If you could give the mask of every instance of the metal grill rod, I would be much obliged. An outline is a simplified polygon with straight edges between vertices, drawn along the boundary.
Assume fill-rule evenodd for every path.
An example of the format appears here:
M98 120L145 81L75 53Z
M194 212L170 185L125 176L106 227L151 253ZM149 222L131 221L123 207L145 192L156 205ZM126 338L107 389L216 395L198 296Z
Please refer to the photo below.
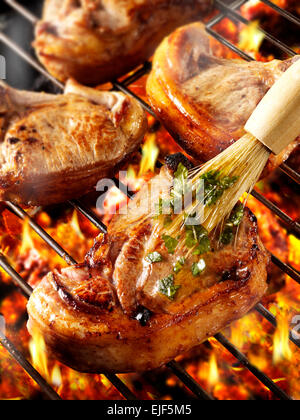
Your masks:
M180 364L173 360L167 364L167 366L190 390L191 391L199 398L203 400L207 400L211 401L215 400L213 397L200 387L198 383L187 373L185 369L182 368Z
M255 190L253 190L251 194L251 195L263 204L275 214L287 225L291 232L295 234L296 236L300 236L300 224L295 221L281 210L269 200L263 196Z
M274 45L286 53L287 55L294 56L296 55L295 51L279 40L272 35L270 34L260 27L256 28L262 33L264 34L265 38L266 39ZM221 9L225 11L227 15L228 14L231 15L234 19L248 26L251 22L238 13L232 8L223 3L221 0L215 0L216 5Z
M84 205L78 200L71 200L70 203L73 207L87 218L97 229L103 233L107 233L107 229L106 227L96 215L93 211Z
M282 171L283 172L291 178L297 183L300 184L300 174L299 174L294 170L287 165L288 164L283 163L280 167L280 168Z
M76 261L42 228L19 206L7 201L6 204L9 209L16 215L24 221L28 221L30 226L46 243L50 245L53 250L62 258L63 258L66 263L70 265L76 265Z
M299 26L300 26L300 19L299 19L295 16L289 12L281 8L275 4L268 0L260 0L260 1L268 6L279 13L279 14L287 19L293 23Z
M294 280L298 283L300 284L300 272L295 269L288 264L286 263L284 263L276 257L277 256L271 254L271 259L274 264L283 271Z
M15 285L19 287L27 298L29 296L32 294L33 290L31 286L26 282L24 280L13 268L9 263L6 258L4 254L0 253L0 265L5 271L14 281Z
M249 362L245 355L238 350L235 346L233 346L225 336L219 333L215 337L220 344L224 347L232 354L257 378L269 389L282 400L291 400L293 399L289 396L280 388L266 375Z
M8 5L24 17L34 25L37 23L38 19L35 15L31 13L28 9L19 4L17 1L13 0L4 0Z
M46 395L48 399L53 400L61 400L61 398L39 373L25 358L16 348L10 340L0 331L0 343L18 363L30 376L40 387L44 395Z
M250 55L239 49L223 37L214 30L213 29L214 26L219 23L226 17L225 15L221 13L214 18L209 22L206 25L206 31L221 43L229 48L242 58L246 60L247 61L253 61L254 59ZM231 6L232 9L237 9L247 2L249 0L243 0L233 3Z
M268 311L260 302L255 308L256 311L265 318L276 328L277 328L277 323L276 319L270 311ZM290 341L294 343L299 349L300 347L300 338L298 339L296 339L291 331L289 331L289 337Z
M26 52L7 36L2 32L0 32L0 40L13 50L22 58L29 64L44 76L50 80L58 87L63 90L64 86L52 76L42 67L34 60Z

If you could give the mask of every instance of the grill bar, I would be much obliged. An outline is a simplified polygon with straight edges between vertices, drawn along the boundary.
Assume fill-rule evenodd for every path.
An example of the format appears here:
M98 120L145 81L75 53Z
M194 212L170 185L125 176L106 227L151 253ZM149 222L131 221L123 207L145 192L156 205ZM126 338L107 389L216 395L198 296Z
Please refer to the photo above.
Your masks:
M13 268L8 262L6 257L1 253L0 254L0 265L5 272L11 277L16 285L17 286L21 289L25 296L27 297L31 295L33 291L32 287L28 284L24 280Z
M2 32L0 32L0 41L1 41L10 48L14 51L29 64L36 70L42 74L45 77L52 81L55 85L61 89L65 88L64 87L63 85L52 76L42 67L28 54L12 40Z
M275 328L277 327L277 323L276 319L271 312L266 309L262 304L258 304L255 308L256 311L270 322ZM289 333L289 337L290 341L294 343L299 349L300 347L300 338L298 339L295 338L291 331Z
M121 84L117 81L113 83L114 88L132 96L136 98L146 110L148 112L155 117L155 114L147 103L132 92L126 87L137 80L149 71L151 65L147 63L134 74L126 79ZM50 75L31 57L12 41L4 34L0 33L0 40L11 48L38 71L53 82L56 86L63 90L64 86ZM214 19L207 25L207 30L217 39L248 61L253 60L253 58L236 47L212 29L214 25L222 20L226 16L223 14ZM88 218L100 230L104 232L106 228L92 211L83 206L80 202L74 200L69 203ZM14 0L6 0L4 1L35 25L37 18ZM233 354L247 367L248 361L246 357L235 348L231 344L226 338L219 334L218 339ZM280 398L285 399L291 399L267 377L262 382ZM294 23L299 25L300 21L292 15L266 0L261 0ZM260 303L256 309L275 326L277 320ZM300 175L284 164L281 169L297 182L299 182ZM294 274L296 273L293 268L286 265L278 260L277 262L281 263L281 268L286 272L290 270ZM11 272L7 274L11 273L13 278L20 287L20 276L14 271L8 270ZM248 1L246 0L238 1L231 5L232 8L236 9ZM39 231L40 227L32 220L28 222L34 230ZM0 258L0 266L7 269L12 268ZM24 220L29 215L25 214L19 216ZM170 366L175 370L174 365L175 362L171 362ZM257 373L256 368L250 364L253 371ZM40 235L50 245L46 238ZM283 46L279 44L278 46L282 49ZM258 375L263 374L259 370ZM177 365L176 370L181 366ZM45 232L40 232L43 236ZM58 244L53 244L56 248ZM219 4L223 3L217 0ZM18 208L18 214L20 210L23 210ZM188 374L183 370L186 376ZM231 13L230 9L227 13ZM61 247L60 251L64 251ZM276 258L274 256L274 263ZM257 378L258 376L254 373Z
M293 56L297 55L296 54L292 49L282 42L270 34L260 27L256 28L262 33L265 35L265 38L288 55ZM250 21L246 19L238 13L236 11L225 4L220 0L215 0L216 5L221 9L231 16L236 20L248 26L251 22Z
M188 388L199 398L203 400L207 400L212 401L215 399L213 397L200 387L198 383L182 368L180 364L173 360L167 364L167 366L187 387Z
M215 337L220 344L224 347L232 354L257 378L269 389L278 397L282 400L291 400L293 399L289 396L280 388L266 375L249 362L249 361L244 354L240 352L237 348L230 343L225 336L219 333Z
M30 376L39 386L46 397L50 400L61 400L61 398L39 373L16 348L10 340L0 331L0 343L19 364Z
M37 23L38 19L38 18L27 9L14 0L4 0L8 5L24 17L34 25Z
M98 217L92 210L85 206L77 200L73 200L69 202L74 208L82 214L98 229L103 233L107 233L107 229L105 225L100 221Z
M271 255L271 259L274 264L276 265L283 271L288 275L294 280L298 283L300 284L300 272L295 269L288 264L286 263L284 263L280 260L274 255Z
M274 10L287 19L291 22L299 26L300 26L300 19L293 15L289 12L281 8L275 4L268 0L259 0L263 3L267 5Z
M119 378L117 375L107 373L107 374L104 375L113 385L120 393L122 395L129 401L137 401L138 399L129 389Z
M27 220L30 226L46 243L50 245L53 250L65 261L70 265L76 265L76 261L42 228L21 208L19 206L7 201L6 204L9 209L16 215L24 221Z
M252 61L255 59L243 51L239 49L214 30L212 28L223 20L225 16L224 14L219 14L209 22L206 24L206 28L207 32L221 43L226 46L232 50L238 55L247 61ZM232 10L238 9L240 7L248 1L249 0L239 0L235 2L230 6Z
M251 194L251 195L263 204L281 219L288 227L291 233L293 233L298 236L300 236L300 224L295 221L287 215L269 200L263 196L255 190L253 190Z
M141 68L137 70L131 75L122 81L122 85L124 86L128 86L130 85L144 76L150 72L152 68L152 63L148 61L144 63L144 64Z
M115 90L118 90L122 92L127 95L129 95L136 99L149 114L156 118L156 114L155 113L149 105L142 99L137 95L134 93L127 87L123 84L119 82L114 82L114 84L113 85Z
M283 172L291 178L297 183L300 184L300 176L296 171L291 168L286 164L285 163L281 165L280 168L282 171Z

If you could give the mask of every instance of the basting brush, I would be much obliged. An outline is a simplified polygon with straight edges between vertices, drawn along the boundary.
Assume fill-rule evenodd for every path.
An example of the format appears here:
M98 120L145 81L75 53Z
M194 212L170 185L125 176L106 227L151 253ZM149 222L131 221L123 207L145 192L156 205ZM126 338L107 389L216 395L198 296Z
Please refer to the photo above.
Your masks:
M222 153L204 165L186 173L187 184L189 189L194 191L201 180L203 181L205 186L202 200L193 199L187 208L177 214L173 213L165 230L166 235L175 238L187 225L187 220L201 213L201 226L209 233L227 220L239 200L245 192L250 192L260 178L269 158L271 153L280 154L300 133L300 59L290 67L268 92L255 110L245 126L245 135ZM184 237L178 241L178 246L185 247ZM176 195L176 187L172 189L171 195Z

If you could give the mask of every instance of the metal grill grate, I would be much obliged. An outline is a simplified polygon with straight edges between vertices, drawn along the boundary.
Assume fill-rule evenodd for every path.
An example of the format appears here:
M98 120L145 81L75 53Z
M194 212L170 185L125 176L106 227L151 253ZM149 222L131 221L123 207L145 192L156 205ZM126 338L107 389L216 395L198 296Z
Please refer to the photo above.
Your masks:
M245 24L249 23L236 11L249 0L240 0L233 3L229 6L221 1L216 0L215 4L220 13L206 25L207 31L224 45L228 47L241 57L249 61L254 59L235 46L214 30L213 27L227 17ZM281 400L290 400L291 398L268 377L261 371L251 364L247 357L243 354L220 333L214 337L245 367L259 380ZM47 398L55 400L60 398L52 388L16 349L4 334L0 331L0 342L26 371L40 387ZM10 202L6 202L7 208L22 220L27 220L30 226L54 251L70 265L76 264L75 260L52 238L20 207ZM2 32L0 32L0 40L41 74L53 83L58 89L63 90L64 86L54 78L29 54ZM205 400L215 399L207 392L176 362L172 361L167 366L197 398ZM129 86L150 71L152 64L147 62L132 75L122 82L114 81L112 87L136 98L148 113L155 117L155 114L149 105L131 91ZM289 231L299 237L300 231L300 225L294 221L277 207L258 193L253 191L252 195L278 216L286 225ZM26 296L30 296L32 289L18 273L11 266L4 255L0 253L0 265L7 273ZM83 205L79 200L73 200L68 203L81 213L102 232L106 232L106 227L92 210ZM137 398L131 391L116 375L106 375L107 378L127 400L133 400ZM7 4L33 25L37 22L38 18L15 0L4 0ZM293 279L300 284L300 272L290 265L283 262L272 255L272 262ZM296 17L267 0L260 0L294 24L300 26L300 20ZM268 33L263 31L267 39L279 48L283 52L289 55L295 55L294 51ZM275 327L277 326L276 319L261 303L254 309ZM296 182L300 184L300 175L285 164L280 169ZM300 340L295 338L290 331L290 339L296 346L300 347ZM124 186L117 180L120 189L124 192Z

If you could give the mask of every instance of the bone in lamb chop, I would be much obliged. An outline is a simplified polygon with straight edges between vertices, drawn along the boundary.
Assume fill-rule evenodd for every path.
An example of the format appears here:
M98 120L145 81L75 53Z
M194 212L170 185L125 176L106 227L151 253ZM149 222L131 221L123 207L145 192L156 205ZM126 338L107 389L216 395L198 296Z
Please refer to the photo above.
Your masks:
M201 343L244 315L260 300L267 290L267 268L269 257L259 238L256 219L250 211L239 205L231 216L232 224L222 231L217 228L209 238L201 229L201 225L195 228L201 244L201 250L184 257L171 240L162 236L161 218L148 215L160 201L160 197L171 187L174 175L179 178L184 166L173 159L168 166L163 167L159 175L146 184L129 205L128 214L114 216L107 234L97 239L84 264L49 273L34 291L28 303L29 322L28 327L31 334L42 333L50 354L72 368L85 372L120 372L143 371L161 366L180 354ZM193 240L193 235L187 235L187 240ZM152 195L147 194L152 188Z
M137 101L121 93L101 91L84 87L71 80L66 85L64 94L60 95L19 91L9 87L2 82L0 86L0 103L1 111L0 120L1 134L0 157L0 199L30 206L41 205L48 205L79 197L93 190L100 179L109 175L117 165L126 159L130 154L138 149L147 128L147 121L145 113Z
M36 28L36 38L34 44L37 55L48 71L58 79L62 81L72 77L84 84L96 84L110 81L128 72L144 62L151 56L163 37L179 26L198 19L209 12L212 4L212 0L68 0L45 0L43 15Z
M196 23L180 28L164 40L155 53L152 70L147 83L147 92L151 103L159 118L173 135L186 152L200 164L208 161L216 156L245 134L244 127L248 119L256 107L271 87L280 77L299 57L285 61L275 60L269 63L255 62L219 58L213 55L209 37L202 24ZM277 156L271 155L264 174L275 168L287 159L300 142L298 138Z

